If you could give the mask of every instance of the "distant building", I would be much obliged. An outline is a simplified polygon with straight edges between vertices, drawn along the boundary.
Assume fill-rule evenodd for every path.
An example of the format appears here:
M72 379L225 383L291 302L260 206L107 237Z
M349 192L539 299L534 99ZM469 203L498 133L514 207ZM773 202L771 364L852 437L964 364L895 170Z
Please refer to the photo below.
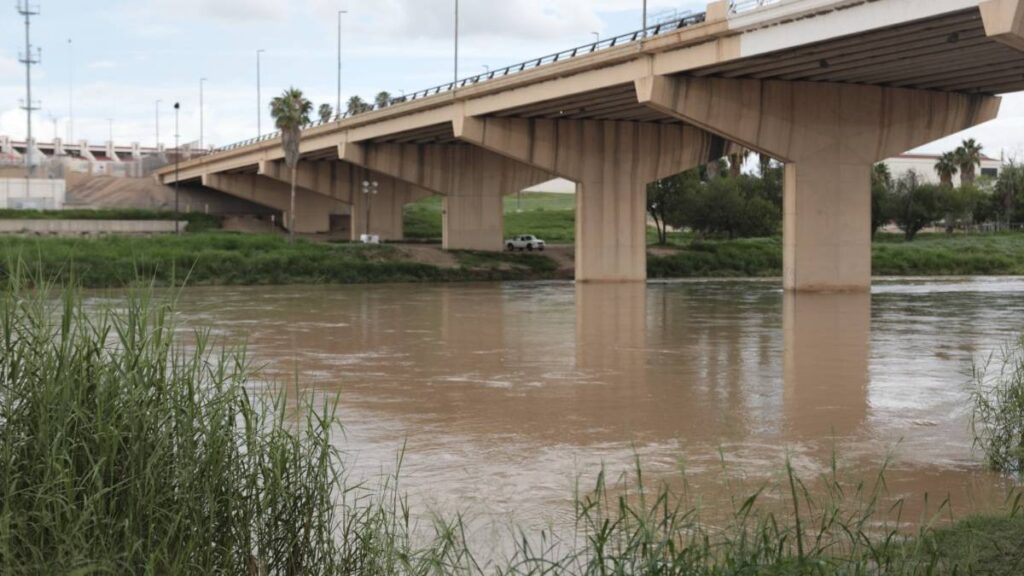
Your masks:
M884 161L888 166L894 179L898 179L911 170L915 171L921 180L926 183L939 184L940 179L935 169L935 165L940 159L940 155L914 154L904 154ZM977 176L985 176L993 178L997 178L1002 168L1002 164L1000 160L988 157L983 155L980 169L976 171ZM953 178L955 184L960 184L960 174Z

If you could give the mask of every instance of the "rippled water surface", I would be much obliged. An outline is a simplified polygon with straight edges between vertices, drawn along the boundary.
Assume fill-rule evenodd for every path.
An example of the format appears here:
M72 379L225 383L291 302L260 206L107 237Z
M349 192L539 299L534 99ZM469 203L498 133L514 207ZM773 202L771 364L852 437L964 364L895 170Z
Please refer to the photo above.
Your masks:
M784 295L774 282L691 282L643 286L548 284L192 289L184 294L182 310L189 325L212 327L217 335L248 340L250 355L282 382L298 374L301 386L340 393L346 436L339 439L357 476L368 478L393 468L397 452L406 445L402 477L414 508L439 512L468 511L476 518L532 525L568 523L574 482L590 482L603 465L621 472L638 456L648 474L676 479L684 466L692 484L708 494L721 489L722 464L754 481L778 474L788 453L803 474L825 471L834 452L853 473L871 475L890 457L889 486L896 495L949 497L959 513L998 502L1010 485L1005 479L985 472L971 448L965 388L972 359L985 357L1024 329L1024 279L877 282L872 295Z

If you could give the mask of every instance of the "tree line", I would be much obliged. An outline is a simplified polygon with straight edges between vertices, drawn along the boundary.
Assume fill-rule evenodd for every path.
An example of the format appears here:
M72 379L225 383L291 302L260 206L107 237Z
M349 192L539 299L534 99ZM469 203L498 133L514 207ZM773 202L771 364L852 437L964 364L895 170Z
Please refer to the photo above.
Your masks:
M927 184L921 174L911 171L898 178L893 177L888 166L882 162L874 166L871 177L872 209L871 232L873 238L878 230L891 223L899 227L907 241L912 241L921 230L941 222L949 234L962 227L985 224L1008 225L1024 222L1024 185L1024 165L1012 162L1003 166L997 178L978 175L983 149L974 139L964 141L958 149L940 156L934 168L939 178L940 184ZM659 244L667 243L669 229L688 230L703 238L732 238L776 236L780 233L782 222L784 167L764 154L758 157L759 170L757 175L741 173L750 152L743 152L713 163L655 182L648 187L647 210L657 229ZM954 185L954 176L961 175L961 185Z

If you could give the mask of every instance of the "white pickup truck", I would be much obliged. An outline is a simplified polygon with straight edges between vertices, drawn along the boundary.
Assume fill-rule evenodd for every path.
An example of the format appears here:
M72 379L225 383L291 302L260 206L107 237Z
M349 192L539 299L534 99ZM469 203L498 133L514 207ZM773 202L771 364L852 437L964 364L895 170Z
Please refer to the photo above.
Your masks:
M505 241L505 245L508 251L522 250L530 251L537 250L542 252L545 248L545 242L532 235L523 235L514 237Z

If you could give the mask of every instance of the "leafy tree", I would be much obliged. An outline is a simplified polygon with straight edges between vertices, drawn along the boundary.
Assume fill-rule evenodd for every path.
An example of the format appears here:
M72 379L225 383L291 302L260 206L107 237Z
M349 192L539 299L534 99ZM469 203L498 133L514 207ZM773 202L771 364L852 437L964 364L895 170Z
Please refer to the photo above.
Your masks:
M375 105L377 109L385 108L391 105L393 99L390 93L386 91L381 91L376 95L375 100Z
M946 152L940 156L934 167L940 179L941 184L945 187L953 188L953 179L959 171L958 157L955 152Z
M1008 165L1004 166L996 182L994 196L997 212L1008 225L1019 218L1016 213L1018 201L1024 197L1024 165L1011 161Z
M273 99L270 106L275 125L281 132L286 165L291 169L291 189L289 217L289 240L294 242L296 185L297 164L299 159L299 143L301 136L301 129L310 123L310 116L313 106L300 90L293 87L288 89L280 96Z
M894 220L903 232L907 241L912 241L921 230L942 216L941 192L939 187L931 184L921 184L919 176L912 170L897 181L892 198L892 215Z
M894 183L888 165L884 163L878 163L873 167L871 177L872 206L871 227L871 236L873 240L879 229L892 220L890 207Z
M945 216L947 233L952 233L958 225L971 222L977 206L988 197L977 187L973 185L964 185L958 188L950 187L941 187L940 194L941 210Z
M333 107L329 104L325 103L320 105L318 109L318 114L320 121L324 123L329 122L333 114Z
M961 181L964 184L974 184L976 173L976 168L980 166L981 162L982 145L977 142L973 139L966 139L962 144L954 153L956 160L960 167Z
M701 185L699 170L690 170L653 183L647 187L647 209L648 213L654 221L658 232L658 243L664 246L667 242L667 230L669 226L676 227L681 227L687 224L687 216L688 208L692 203L692 196L698 192Z

